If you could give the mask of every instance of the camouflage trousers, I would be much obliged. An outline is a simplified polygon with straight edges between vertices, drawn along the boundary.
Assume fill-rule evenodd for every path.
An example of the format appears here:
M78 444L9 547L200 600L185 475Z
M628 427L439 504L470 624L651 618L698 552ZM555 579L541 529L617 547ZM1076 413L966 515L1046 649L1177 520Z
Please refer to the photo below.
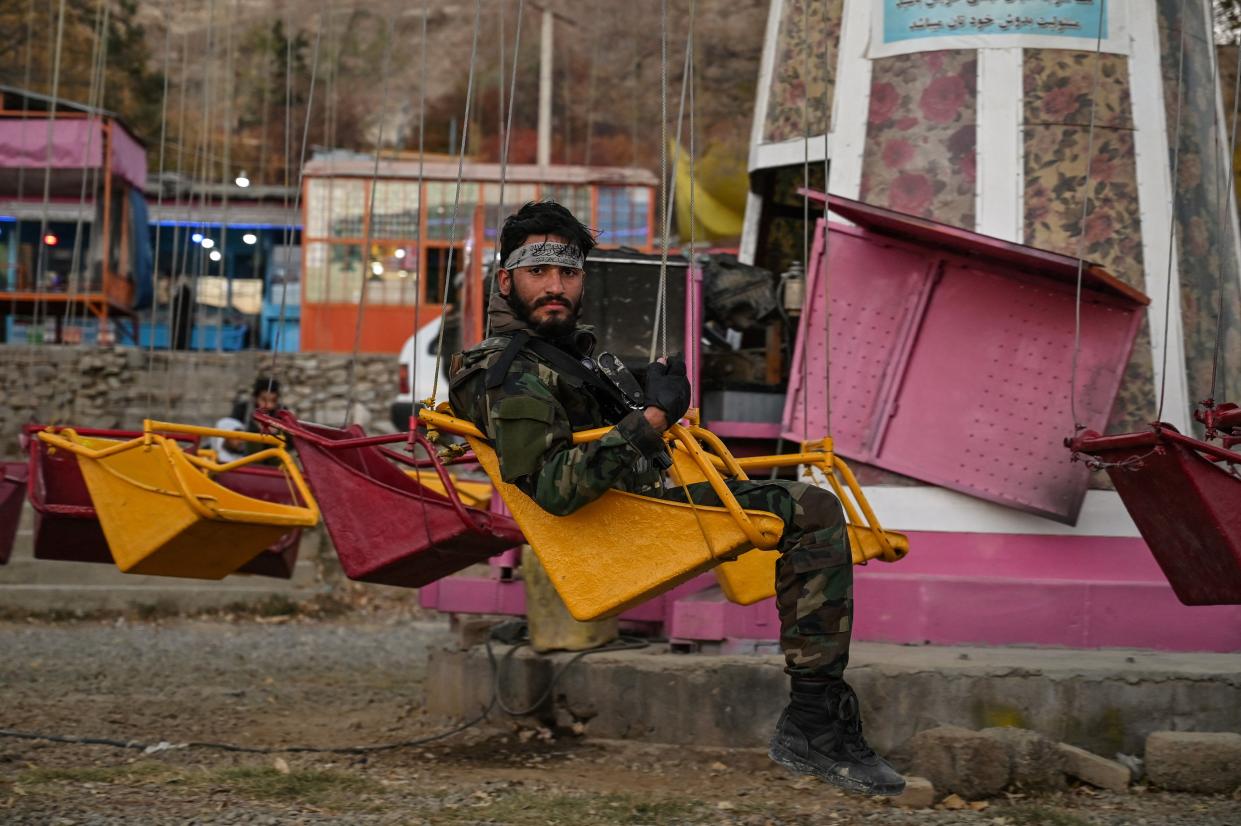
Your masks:
M728 485L743 508L770 512L782 518L785 528L778 549L780 554L776 568L776 597L781 626L780 641L786 660L786 673L798 676L842 676L848 662L853 610L853 581L852 558L843 509L838 499L827 490L800 482L781 480L729 480ZM694 503L717 506L722 504L706 482L687 486ZM666 498L686 501L682 488L667 489Z

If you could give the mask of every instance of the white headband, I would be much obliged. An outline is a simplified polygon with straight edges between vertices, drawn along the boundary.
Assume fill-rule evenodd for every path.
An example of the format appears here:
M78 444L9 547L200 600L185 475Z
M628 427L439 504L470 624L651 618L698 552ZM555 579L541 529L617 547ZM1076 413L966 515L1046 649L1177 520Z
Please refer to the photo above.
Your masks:
M547 241L520 246L510 254L503 265L505 269L512 270L516 268L551 265L582 270L585 258L579 248L571 244L555 243Z

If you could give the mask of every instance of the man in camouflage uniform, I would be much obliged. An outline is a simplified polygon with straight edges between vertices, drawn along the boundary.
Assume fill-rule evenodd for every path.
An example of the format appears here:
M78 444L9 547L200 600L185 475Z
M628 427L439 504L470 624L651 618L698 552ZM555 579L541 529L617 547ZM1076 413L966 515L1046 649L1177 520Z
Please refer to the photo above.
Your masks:
M516 484L549 513L568 515L613 488L648 496L685 500L684 488L665 485L661 469L668 459L661 433L685 414L690 400L683 361L663 358L647 369L644 405L631 410L600 375L590 357L596 343L590 330L577 326L585 280L584 259L595 244L590 232L561 205L547 202L529 203L506 220L502 233L498 290L489 303L491 338L453 358L450 398L455 412L477 424L496 448L503 480ZM777 604L781 622L780 640L791 681L791 701L778 722L769 753L779 763L802 774L813 774L842 788L868 794L899 795L905 780L869 748L863 737L856 696L842 678L848 659L852 617L852 561L842 506L831 492L804 483L780 480L731 481L729 486L742 507L775 513L784 523L777 565ZM687 487L695 504L720 505L708 482ZM615 425L603 439L574 446L573 431Z

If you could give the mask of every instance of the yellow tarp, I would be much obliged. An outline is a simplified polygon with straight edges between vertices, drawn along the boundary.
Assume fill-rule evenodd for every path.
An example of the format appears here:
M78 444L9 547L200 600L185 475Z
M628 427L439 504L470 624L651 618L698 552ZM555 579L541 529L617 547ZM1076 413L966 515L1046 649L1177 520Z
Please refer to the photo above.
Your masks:
M716 242L736 241L741 236L749 184L745 156L724 144L710 144L694 163L696 175L694 190L694 241ZM669 148L675 159L676 188L675 201L677 232L682 241L689 241L691 222L690 202L691 178L689 153L683 148L679 151L674 144Z

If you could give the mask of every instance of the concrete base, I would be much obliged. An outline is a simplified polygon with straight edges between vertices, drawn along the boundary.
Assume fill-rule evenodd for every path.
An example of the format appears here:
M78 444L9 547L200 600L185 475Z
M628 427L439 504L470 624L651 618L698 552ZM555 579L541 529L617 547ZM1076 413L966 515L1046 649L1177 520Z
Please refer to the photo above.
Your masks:
M882 753L896 752L918 731L943 724L968 727L1017 726L1109 756L1120 752L1141 755L1147 735L1158 730L1241 731L1241 655L1011 648L922 647L855 643L848 678L859 694L869 741ZM764 747L788 694L781 656L673 655L664 644L641 650L592 654L571 666L554 686L552 703L544 703L532 718L544 724L583 722L589 736L720 747ZM429 711L457 718L475 714L491 700L491 666L482 646L464 650L434 650L429 664L427 688ZM523 647L506 659L507 647L495 645L504 702L514 709L534 704L571 654L538 655Z
M209 581L124 574L111 564L43 560L33 558L31 508L26 505L9 563L0 567L0 604L4 609L44 613L53 612L84 613L162 606L179 613L221 608L237 605L257 606L274 598L297 600L306 599L328 590L319 580L317 565L322 539L320 529L303 533L299 557L291 580L245 575L233 575L221 581Z

